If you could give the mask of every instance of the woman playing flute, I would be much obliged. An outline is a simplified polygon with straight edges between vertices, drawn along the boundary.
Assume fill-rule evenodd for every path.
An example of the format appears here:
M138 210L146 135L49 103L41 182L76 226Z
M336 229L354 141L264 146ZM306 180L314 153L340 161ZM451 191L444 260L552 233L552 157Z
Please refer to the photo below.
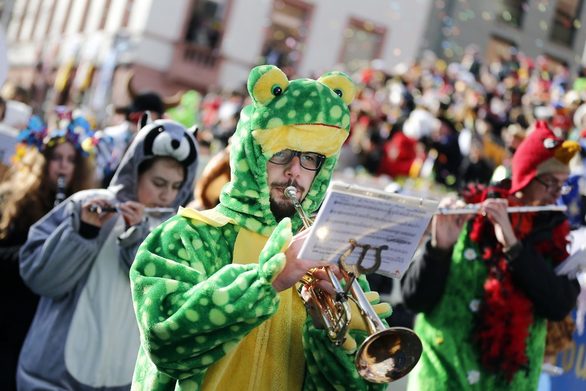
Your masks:
M3 299L2 303L3 313L0 323L0 390L16 390L16 371L18 358L28 330L32 322L39 299L24 283L19 273L19 250L26 241L30 227L52 209L60 200L76 192L93 187L94 168L90 158L94 148L90 142L93 132L88 121L82 117L77 116L69 121L64 121L55 126L48 127L39 116L33 116L29 120L25 129L21 130L18 137L19 144L13 157L13 163L0 187L0 273L5 279L0 288L0 295Z
M20 273L26 285L41 296L36 314L19 357L17 373L18 390L88 390L119 391L129 390L140 343L140 338L132 303L128 274L139 246L154 226L170 217L171 213L159 216L146 216L146 208L177 208L187 202L191 195L197 168L198 147L194 132L171 120L158 120L148 123L146 113L141 128L132 141L107 189L91 189L75 193L33 226L20 252Z
M530 206L554 204L569 173L568 162L579 149L578 144L557 138L544 122L538 122L534 130L521 144L513 157L511 185L508 189L496 187L469 193L466 202L480 204L480 212L467 215L435 215L432 221L432 235L420 257L416 259L402 281L403 295L407 306L422 314L416 319L415 330L424 343L421 361L410 375L409 390L462 390L467 389L490 390L536 390L544 356L547 322L564 319L574 306L580 289L577 280L554 274L554 267L568 256L566 249L569 226L566 216L558 210L528 213L507 213L507 206ZM459 203L445 198L440 206L457 207Z

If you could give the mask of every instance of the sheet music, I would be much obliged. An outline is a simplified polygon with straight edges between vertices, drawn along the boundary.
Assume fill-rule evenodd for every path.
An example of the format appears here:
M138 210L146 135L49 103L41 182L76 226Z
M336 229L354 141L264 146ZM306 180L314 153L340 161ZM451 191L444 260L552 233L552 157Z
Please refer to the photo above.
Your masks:
M373 246L364 252L362 248L356 248L346 259L347 264L355 264L361 255L364 254L363 266L370 267L376 263L377 251L382 263L376 273L394 278L401 278L411 262L414 253L432 216L437 209L437 201L424 199L339 183L333 183L328 190L323 204L312 226L310 235L306 240L300 252L301 259L323 260L336 263L345 250L350 249L350 239L355 240L358 244Z
M557 275L566 275L572 278L576 278L576 275L580 272L586 270L586 228L580 228L582 229L575 230L570 233L570 256L556 267L555 271Z

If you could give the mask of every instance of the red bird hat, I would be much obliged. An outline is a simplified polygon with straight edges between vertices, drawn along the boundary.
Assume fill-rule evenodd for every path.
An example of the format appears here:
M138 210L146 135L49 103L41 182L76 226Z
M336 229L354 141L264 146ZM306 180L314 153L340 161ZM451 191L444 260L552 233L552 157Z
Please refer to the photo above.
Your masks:
M530 132L517 149L512 159L512 186L509 193L513 194L525 188L536 176L547 173L569 173L569 162L574 155L580 150L579 144L574 141L564 140L556 136L548 126L545 121L537 121L534 130Z

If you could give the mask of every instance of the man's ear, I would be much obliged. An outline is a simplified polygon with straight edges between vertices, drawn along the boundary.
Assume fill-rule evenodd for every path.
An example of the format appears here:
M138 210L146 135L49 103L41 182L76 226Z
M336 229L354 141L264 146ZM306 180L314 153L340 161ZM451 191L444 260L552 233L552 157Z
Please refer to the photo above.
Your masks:
M139 129L141 129L148 124L152 122L150 111L145 111L141 116L141 117L138 124Z

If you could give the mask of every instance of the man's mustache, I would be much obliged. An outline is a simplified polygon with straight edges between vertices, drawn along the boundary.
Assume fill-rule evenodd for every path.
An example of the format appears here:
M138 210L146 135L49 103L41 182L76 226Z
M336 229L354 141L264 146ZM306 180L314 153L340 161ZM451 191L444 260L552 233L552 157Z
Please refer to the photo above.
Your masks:
M281 188L284 189L290 186L294 186L302 195L305 191L305 188L297 183L294 179L290 181L284 182L272 182L270 186L273 188Z

